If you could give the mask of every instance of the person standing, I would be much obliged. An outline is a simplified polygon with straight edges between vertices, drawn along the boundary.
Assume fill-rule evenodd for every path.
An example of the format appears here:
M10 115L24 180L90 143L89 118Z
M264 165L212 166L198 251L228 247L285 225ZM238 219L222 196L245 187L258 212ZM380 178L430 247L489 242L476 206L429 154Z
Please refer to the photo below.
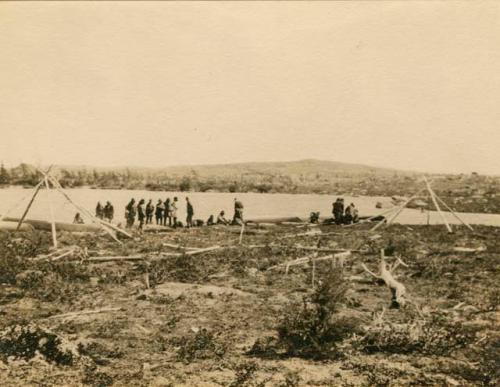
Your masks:
M188 197L186 197L186 209L187 213L186 222L186 227L190 228L191 227L193 226L193 222L192 221L194 214L194 210L192 205Z
M176 197L174 197L173 201L170 205L171 216L174 229L175 228L177 228L177 212L178 208L177 206L178 198Z
M352 218L352 223L358 223L359 221L359 214L358 210L353 203L350 204L351 210L350 210Z
M162 199L159 199L156 206L155 213L156 224L158 225L162 225L163 220L163 216L165 209L165 207L161 200Z
M150 199L147 204L146 207L146 224L151 224L152 222L154 210L154 206L152 202L152 199Z
M131 228L133 225L135 220L136 212L135 199L132 198L130 202L127 205L125 209L125 215L127 228Z
M143 229L144 221L146 217L145 200L143 199L141 199L138 204L137 209L139 225L139 229L141 230Z
M95 212L95 216L100 219L103 219L103 207L100 202L98 202L96 208Z
M233 224L236 224L241 225L243 222L243 210L244 208L243 203L236 198L234 200L234 209Z
M335 224L339 225L342 224L343 219L343 215L344 211L343 205L340 198L337 198L334 204L333 205L333 213Z
M164 208L163 223L166 227L167 223L167 218L168 220L168 225L171 226L172 226L171 207L170 198L167 198L164 203Z
M345 213L343 221L344 224L351 224L353 219L352 214L352 208L350 204L345 210Z
M114 217L114 208L110 201L107 201L105 206L104 209L104 216L107 221L111 223Z

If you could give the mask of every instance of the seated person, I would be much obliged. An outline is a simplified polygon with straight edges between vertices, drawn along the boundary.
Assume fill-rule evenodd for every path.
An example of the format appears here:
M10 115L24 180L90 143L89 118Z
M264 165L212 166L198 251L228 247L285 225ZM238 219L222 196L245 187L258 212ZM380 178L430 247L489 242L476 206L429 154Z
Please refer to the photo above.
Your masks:
M84 222L82 218L81 217L80 213L76 213L73 221L73 224L84 224Z
M312 223L314 224L318 223L319 219L320 212L311 212L310 215L310 223Z
M216 224L221 224L228 225L229 223L229 222L225 217L225 212L223 211L222 210L218 216Z
M215 223L213 214L212 216L211 214L207 221L207 225L210 226L214 225Z

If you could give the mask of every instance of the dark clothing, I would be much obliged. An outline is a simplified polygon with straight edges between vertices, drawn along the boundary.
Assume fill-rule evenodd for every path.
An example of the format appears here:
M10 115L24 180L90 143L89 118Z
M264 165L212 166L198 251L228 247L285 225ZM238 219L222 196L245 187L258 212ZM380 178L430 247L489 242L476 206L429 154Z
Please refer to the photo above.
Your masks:
M333 204L333 212L335 223L338 225L342 224L343 220L344 212L344 206L342 202L338 200Z
M138 213L139 229L143 229L142 228L144 224L144 221L146 217L146 213L144 204L139 204L137 208Z
M136 208L133 201L132 201L128 203L125 209L125 217L127 222L127 226L128 228L132 227L135 220L136 212Z
M243 211L244 207L241 201L236 200L238 201L235 201L234 209L233 224L242 224L243 222Z
M351 209L352 209L351 206L348 206L345 211L345 213L343 221L346 224L351 224L353 219Z
M98 218L103 219L104 212L103 209L102 205L99 202L96 207L96 215L94 215Z
M186 226L188 227L192 227L193 225L192 221L194 213L194 210L192 204L189 202L187 202L187 211Z
M104 210L104 216L106 220L110 222L113 220L114 216L114 208L112 204L110 203L109 203L105 205Z
M164 205L163 205L160 200L156 206L155 213L156 224L162 224L163 215L164 211Z
M152 223L152 220L154 212L154 206L150 200L146 206L146 224L148 224Z

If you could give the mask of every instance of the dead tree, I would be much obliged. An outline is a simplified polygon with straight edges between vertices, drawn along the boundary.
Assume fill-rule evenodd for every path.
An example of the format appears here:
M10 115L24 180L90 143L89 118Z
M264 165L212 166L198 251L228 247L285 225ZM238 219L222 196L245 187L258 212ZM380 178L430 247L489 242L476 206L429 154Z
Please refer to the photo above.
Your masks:
M382 280L388 286L391 291L392 295L392 302L391 307L395 308L399 308L400 305L404 306L407 300L405 296L406 290L405 286L394 278L393 273L400 264L407 266L398 256L396 262L388 267L385 258L384 249L381 249L381 257L379 265L379 274L375 274L367 268L365 264L362 264L363 269L368 273L377 279Z

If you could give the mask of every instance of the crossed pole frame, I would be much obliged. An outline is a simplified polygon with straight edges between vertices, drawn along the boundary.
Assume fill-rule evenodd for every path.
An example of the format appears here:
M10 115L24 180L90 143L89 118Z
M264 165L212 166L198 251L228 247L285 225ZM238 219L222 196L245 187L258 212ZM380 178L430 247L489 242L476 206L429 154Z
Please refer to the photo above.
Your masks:
M396 218L406 207L412 200L419 196L422 191L427 190L434 205L434 206L446 227L449 233L453 233L452 229L440 207L438 201L461 223L472 231L474 231L471 225L466 222L450 207L434 192L428 179L424 176L425 187L420 190L403 203L400 205L390 210L394 211L388 220L384 219L380 220L375 226L370 229L370 231L374 231L383 225L387 226L393 222Z
M35 169L42 175L42 178L34 188L33 193L28 204L25 209L22 216L17 224L16 231L20 229L24 221L40 190L45 186L48 198L51 221L51 230L53 246L56 250L58 247L56 225L53 207L50 198L50 194L53 188L54 189L63 195L64 198L79 211L86 215L91 221L93 223L97 225L112 237L118 243L122 244L114 232L115 231L132 239L131 235L118 227L94 216L86 209L75 203L68 195L60 184L57 179L50 175L51 165L48 169L44 171L38 168ZM8 213L19 206L26 198L25 197L13 207L0 216L0 221L6 217Z

